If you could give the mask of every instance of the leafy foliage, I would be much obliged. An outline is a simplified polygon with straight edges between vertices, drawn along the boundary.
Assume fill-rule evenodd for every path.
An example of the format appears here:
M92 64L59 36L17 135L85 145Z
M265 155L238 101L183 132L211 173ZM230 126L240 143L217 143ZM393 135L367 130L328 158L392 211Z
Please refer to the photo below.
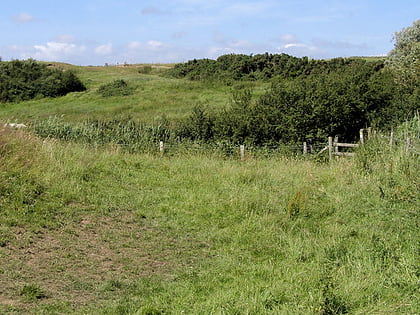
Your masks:
M337 58L329 60L311 60L307 57L300 58L284 54L272 54L266 53L254 55L232 54L222 55L215 60L207 59L194 60L184 63L176 64L174 68L169 71L170 76L181 78L187 78L191 80L221 80L230 83L234 80L265 80L277 77L285 79L300 77L312 74L327 73L356 64L361 61L356 58Z
M397 87L389 71L383 69L383 63L366 61L360 59L333 71L315 73L286 80L280 79L273 80L271 88L258 98L253 100L251 89L234 90L232 104L223 110L211 115L201 111L199 116L195 111L187 120L188 128L184 123L182 135L191 139L214 140L227 140L237 143L247 143L257 145L263 145L271 143L294 143L304 141L324 141L329 135L337 135L344 139L351 140L356 137L359 129L371 125L383 125L403 117L407 111L406 107L397 105L394 98L398 93ZM200 127L206 131L197 136Z
M117 96L124 96L131 95L133 92L133 88L129 86L129 85L125 80L121 79L118 79L111 82L103 85L99 87L98 92L98 93L104 97Z
M420 88L420 20L417 20L409 27L403 29L399 32L396 32L394 36L395 46L393 50L389 53L387 63L393 71L398 82L411 91Z
M0 62L0 102L11 102L27 100L37 97L53 97L62 96L70 92L84 91L85 88L83 84L72 71L64 71L57 69L49 69L46 64L39 63L31 59L23 61L15 60L8 62Z

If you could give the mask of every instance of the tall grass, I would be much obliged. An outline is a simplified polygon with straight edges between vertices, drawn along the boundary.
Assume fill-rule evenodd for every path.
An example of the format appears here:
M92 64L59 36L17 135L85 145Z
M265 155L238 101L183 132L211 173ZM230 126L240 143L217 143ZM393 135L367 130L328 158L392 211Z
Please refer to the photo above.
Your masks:
M224 157L239 157L239 145L227 140L206 142L202 141L194 141L177 136L177 126L171 123L165 118L160 118L151 123L144 123L129 117L120 119L104 120L89 119L78 123L70 123L57 116L53 116L46 119L33 121L30 127L31 131L42 138L49 139L55 139L93 145L93 146L112 145L118 147L121 151L133 153L160 153L160 142L164 141L164 151L166 155L185 154L213 154ZM302 155L302 146L296 145L275 144L263 146L246 146L246 153L245 158L247 159L286 155L298 157ZM320 148L326 146L323 144L315 147Z
M344 314L392 313L415 314L419 312L419 199L414 195L419 186L418 155L406 152L402 142L391 151L373 140L361 149L355 160L341 159L329 164L278 156L268 158L228 159L209 154L130 154L105 147L95 149L81 144L44 140L21 132L1 131L0 136L0 173L2 194L0 200L1 242L0 253L0 312L139 314L277 314ZM33 288L42 293L42 298L28 299Z
M87 120L77 124L66 122L56 117L51 117L46 120L36 121L32 123L31 128L37 135L43 138L49 138L95 145L101 145L108 144L120 146L122 150L130 152L155 152L157 149L156 143L170 139L170 134L169 123L165 120L151 124L136 122L130 119L98 120Z

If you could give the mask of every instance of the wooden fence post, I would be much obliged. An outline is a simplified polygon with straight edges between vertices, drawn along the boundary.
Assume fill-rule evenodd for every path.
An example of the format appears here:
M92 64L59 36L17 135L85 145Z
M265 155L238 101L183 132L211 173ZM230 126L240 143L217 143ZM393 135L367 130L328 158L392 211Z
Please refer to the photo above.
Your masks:
M308 153L308 149L307 144L306 142L303 142L303 154L307 154Z
M242 161L244 161L245 157L245 147L244 145L240 145L240 156Z
M164 142L162 141L160 141L159 146L160 153L163 154L164 152Z
M364 142L364 129L360 129L359 134L360 138L360 142L363 146Z
M336 156L336 158L338 158L339 146L337 145L339 141L339 140L338 136L335 136L334 141L334 152Z
M390 138L389 146L390 150L392 150L394 143L394 138L395 136L394 131L391 131Z
M333 139L334 138L330 137L328 139L328 145L329 155L329 159L330 163L332 161L333 147Z

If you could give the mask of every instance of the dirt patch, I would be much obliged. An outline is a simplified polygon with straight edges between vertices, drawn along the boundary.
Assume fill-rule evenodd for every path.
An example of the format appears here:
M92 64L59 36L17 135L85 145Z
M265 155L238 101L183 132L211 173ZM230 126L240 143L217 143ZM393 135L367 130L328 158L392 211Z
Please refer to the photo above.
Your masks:
M58 230L44 232L37 234L27 232L20 228L15 230L15 240L11 242L5 247L1 249L0 261L2 274L0 278L0 306L19 306L25 308L31 305L26 301L22 301L19 291L24 285L35 284L45 290L47 298L41 303L48 303L69 302L73 305L80 305L89 304L101 298L101 289L107 281L133 281L141 277L158 276L168 280L172 278L176 269L183 264L177 257L176 253L184 246L155 227L143 222L130 212L121 212L111 217L98 217L86 216L78 223L72 223Z

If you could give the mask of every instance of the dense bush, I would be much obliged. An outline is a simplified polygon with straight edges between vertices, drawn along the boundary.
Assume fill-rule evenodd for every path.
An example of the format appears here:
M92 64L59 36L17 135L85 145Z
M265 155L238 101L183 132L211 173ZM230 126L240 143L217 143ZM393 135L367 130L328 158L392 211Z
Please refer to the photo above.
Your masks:
M62 96L70 92L82 91L86 90L83 84L73 72L48 68L46 64L39 63L31 59L23 61L15 60L8 62L0 62L0 102L11 102L27 100L37 97L53 97Z
M314 60L307 57L300 58L284 54L272 54L267 53L254 55L232 54L222 55L215 60L207 59L194 60L184 63L176 64L174 68L169 71L169 75L179 78L187 78L193 80L213 80L230 82L233 80L264 80L276 77L286 79L313 74L327 73L351 66L360 62L360 58L337 58L329 60ZM383 65L383 59L372 63L378 66Z
M104 97L117 96L125 96L130 95L133 93L133 89L126 81L121 79L118 79L111 82L103 85L99 87L98 92L98 93Z
M293 143L305 141L310 142L324 141L329 136L336 135L343 139L352 140L357 137L359 129L368 126L380 126L391 125L404 118L411 109L408 103L401 103L401 96L392 76L388 70L383 68L383 63L371 62L360 59L336 69L288 79L274 79L270 89L256 99L252 99L252 91L248 89L234 90L232 104L220 112L210 114L203 108L195 109L191 115L182 125L179 134L185 137L195 140L226 140L236 143L247 143L255 145L263 145L273 143Z

